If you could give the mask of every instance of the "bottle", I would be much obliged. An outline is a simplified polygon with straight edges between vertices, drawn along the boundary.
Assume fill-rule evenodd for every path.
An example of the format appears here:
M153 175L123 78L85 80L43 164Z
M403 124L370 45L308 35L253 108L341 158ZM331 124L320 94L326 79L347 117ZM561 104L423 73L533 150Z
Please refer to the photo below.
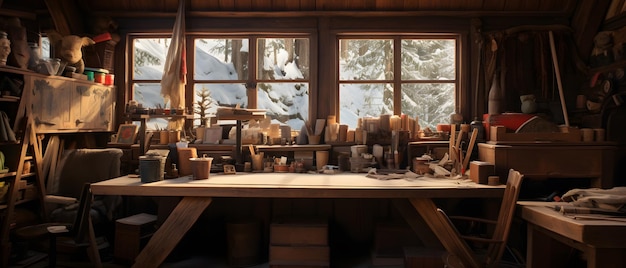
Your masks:
M488 114L491 115L496 115L501 113L502 91L501 93L500 80L499 73L496 71L494 74L493 79L489 93L488 98Z
M179 172L176 166L177 165L173 163L172 165L171 174L173 178L177 178L179 176Z
M485 129L483 125L483 122L477 117L475 117L473 121L470 124L470 128L473 132L473 129L477 129L478 133L477 134L476 142L481 142L485 141Z

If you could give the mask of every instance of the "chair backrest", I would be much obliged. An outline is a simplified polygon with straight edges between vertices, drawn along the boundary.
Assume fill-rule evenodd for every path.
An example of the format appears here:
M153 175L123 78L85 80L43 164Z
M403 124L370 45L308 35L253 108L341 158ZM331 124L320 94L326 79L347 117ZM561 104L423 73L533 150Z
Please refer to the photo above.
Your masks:
M49 194L78 198L84 183L91 183L114 178L120 176L122 150L117 148L108 148L104 149L77 149L69 151L62 160L58 178L58 188L56 192L49 192Z
M523 176L520 172L510 169L507 180L504 194L502 200L496 226L493 235L491 239L503 241L502 243L495 244L491 244L488 249L486 263L489 265L500 260L505 249L512 221L522 182Z
M463 240L447 245L446 248L451 254L455 256L454 259L470 267L496 267L501 258L507 243L508 236L517 201L519 194L523 176L520 172L510 169L508 176L506 186L502 200L496 225L493 234L490 239L489 245L485 258L478 258L472 251L468 244ZM437 211L442 224L446 224L455 230L456 235L461 236L451 220L444 211L438 208Z
M70 230L72 238L73 236L77 243L84 242L88 236L89 228L89 222L92 200L93 196L90 187L90 183L85 183L83 185L79 201L79 204L74 222Z

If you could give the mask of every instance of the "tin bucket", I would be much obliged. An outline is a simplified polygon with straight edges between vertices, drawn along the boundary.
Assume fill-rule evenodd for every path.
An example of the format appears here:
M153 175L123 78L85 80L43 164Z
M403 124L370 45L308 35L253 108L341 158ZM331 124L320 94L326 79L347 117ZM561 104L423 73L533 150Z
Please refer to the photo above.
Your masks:
M195 180L199 180L208 179L209 177L212 162L213 158L211 157L202 157L200 158L190 158L192 173L192 178Z
M164 157L152 156L139 156L139 170L141 181L145 183L148 182L152 182L159 181L164 179L165 159Z

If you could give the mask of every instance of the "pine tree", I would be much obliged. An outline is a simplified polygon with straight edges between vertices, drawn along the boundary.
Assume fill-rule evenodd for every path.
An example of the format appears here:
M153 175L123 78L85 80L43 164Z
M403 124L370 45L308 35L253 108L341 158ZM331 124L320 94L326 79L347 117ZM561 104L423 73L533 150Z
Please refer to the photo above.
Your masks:
M199 93L198 91L196 94L198 97L196 100L194 109L194 113L198 114L200 117L203 126L208 126L208 110L213 103L214 102L212 98L211 97L211 92L204 85Z

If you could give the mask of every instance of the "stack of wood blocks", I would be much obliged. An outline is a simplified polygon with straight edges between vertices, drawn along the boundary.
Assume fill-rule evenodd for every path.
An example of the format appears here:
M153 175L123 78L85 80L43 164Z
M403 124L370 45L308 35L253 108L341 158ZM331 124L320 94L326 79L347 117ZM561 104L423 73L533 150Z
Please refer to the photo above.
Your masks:
M301 221L291 220L285 220L271 223L270 230L269 263L271 267L330 267L330 256L328 240L328 224L326 221L314 220Z

